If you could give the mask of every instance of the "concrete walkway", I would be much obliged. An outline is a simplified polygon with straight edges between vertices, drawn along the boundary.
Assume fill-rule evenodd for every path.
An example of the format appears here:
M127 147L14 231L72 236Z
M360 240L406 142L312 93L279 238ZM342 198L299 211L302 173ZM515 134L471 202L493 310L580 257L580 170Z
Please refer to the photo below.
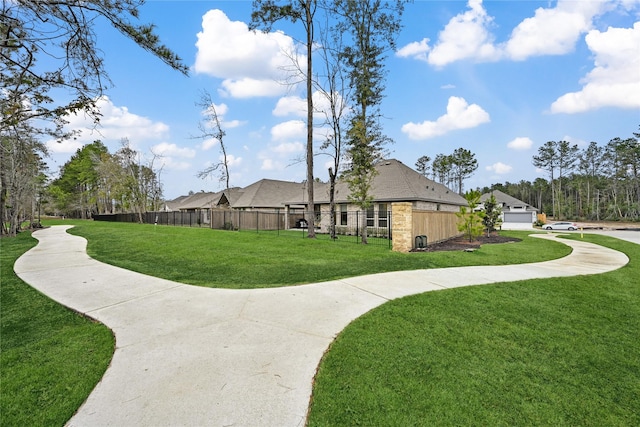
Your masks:
M308 285L252 290L224 290L185 285L132 272L95 261L86 254L86 240L66 233L67 226L58 226L33 233L40 243L17 260L14 268L19 277L54 300L96 319L112 329L116 337L116 349L110 367L84 404L69 422L69 426L304 426L316 366L334 337L354 319L389 300L413 294L456 287L526 279L602 273L620 268L628 262L627 256L619 252L581 241L561 240L573 248L572 254L561 259L533 264L485 267L467 267L386 273ZM544 234L535 237L554 240L556 235Z

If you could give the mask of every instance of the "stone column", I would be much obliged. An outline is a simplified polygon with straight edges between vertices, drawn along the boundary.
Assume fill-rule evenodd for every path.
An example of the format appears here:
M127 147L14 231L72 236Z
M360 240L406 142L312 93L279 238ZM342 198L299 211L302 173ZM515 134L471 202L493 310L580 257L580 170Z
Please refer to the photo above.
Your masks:
M413 210L413 206L411 202L400 202L391 204L392 216L392 247L393 251L402 252L409 252L413 247L413 223L412 218Z

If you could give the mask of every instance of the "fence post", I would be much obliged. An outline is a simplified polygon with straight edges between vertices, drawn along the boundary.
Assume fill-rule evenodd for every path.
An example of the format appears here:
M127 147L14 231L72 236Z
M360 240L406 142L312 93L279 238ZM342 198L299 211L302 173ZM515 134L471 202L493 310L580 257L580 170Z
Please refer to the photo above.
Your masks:
M388 248L392 250L392 211L388 209L387 214L387 230Z

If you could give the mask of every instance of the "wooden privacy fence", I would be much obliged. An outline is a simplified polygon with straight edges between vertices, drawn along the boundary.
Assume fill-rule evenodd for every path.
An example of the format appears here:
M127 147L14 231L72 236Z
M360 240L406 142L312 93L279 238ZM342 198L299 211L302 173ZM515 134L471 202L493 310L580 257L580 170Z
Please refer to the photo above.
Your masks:
M455 212L427 211L413 210L412 223L412 232L413 236L427 236L427 240L429 244L438 242L452 238L461 234L457 227L459 220Z
M284 230L290 228L296 228L298 221L303 218L303 214L288 214L288 224L284 224L287 217L283 211L250 211L228 210L212 210L204 209L195 211L155 212L147 212L142 215L142 222L148 224L196 227L206 227L215 229L238 230L258 230L263 231ZM93 219L97 221L130 222L139 222L139 214L127 213L125 214L114 214L94 215Z
M283 230L292 226L285 226L285 216L284 212L274 211L275 212L256 211L220 210L211 210L211 216L210 227L214 229L239 230L257 230L262 231ZM291 217L289 222L291 223Z

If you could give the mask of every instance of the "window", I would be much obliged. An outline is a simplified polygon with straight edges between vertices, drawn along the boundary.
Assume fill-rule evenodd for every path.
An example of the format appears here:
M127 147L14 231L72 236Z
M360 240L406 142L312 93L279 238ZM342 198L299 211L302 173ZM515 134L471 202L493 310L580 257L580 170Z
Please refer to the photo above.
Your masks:
M388 226L388 208L386 203L382 203L378 205L378 227L381 228L387 228Z
M341 226L345 226L348 224L348 220L347 205L345 204L341 204L340 207L340 224Z
M366 219L367 227L373 227L375 222L375 209L374 205L372 205L367 208L366 215Z

